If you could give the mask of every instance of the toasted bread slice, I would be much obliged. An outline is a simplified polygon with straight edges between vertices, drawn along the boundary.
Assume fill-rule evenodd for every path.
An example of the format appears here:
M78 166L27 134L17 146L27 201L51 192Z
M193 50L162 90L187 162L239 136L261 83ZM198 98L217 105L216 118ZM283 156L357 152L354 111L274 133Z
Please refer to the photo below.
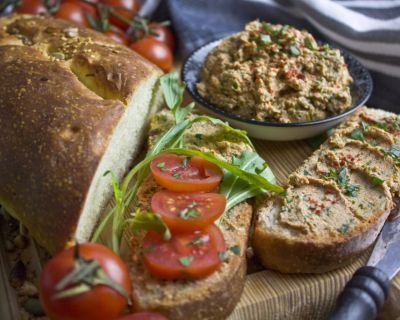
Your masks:
M347 264L357 257L374 242L390 212L394 207L398 195L400 176L397 157L390 153L390 149L398 143L400 128L396 115L378 110L364 108L337 129L333 135L297 170L289 178L289 183L285 195L271 195L259 209L257 214L253 245L256 254L265 267L288 273L317 273L329 271Z
M154 310L162 313L171 320L192 319L222 319L227 317L233 310L240 298L244 286L246 271L246 252L250 226L252 217L252 206L246 203L241 203L230 210L219 226L224 236L227 248L237 246L241 249L239 255L228 249L220 269L204 279L194 280L164 281L153 277L143 264L143 248L142 243L143 235L134 235L131 243L132 253L129 265L132 280L134 308L138 310ZM187 148L213 153L218 157L228 161L250 147L229 131L222 126L206 122L197 122L185 134L184 141ZM161 134L172 125L174 121L172 115L169 111L163 110L152 119L151 123L149 144L150 148L157 138ZM150 204L152 195L161 188L155 182L151 176L141 185L137 195L137 205L143 210L150 210Z
M132 240L132 258L129 266L133 287L133 298L135 310L154 310L162 313L171 320L179 319L224 319L232 312L240 297L243 289L246 272L246 252L248 236L252 213L252 208L247 202L233 207L228 213L228 218L224 219L220 227L223 233L227 247L240 246L240 255L227 250L226 256L220 269L204 279L195 280L164 281L153 277L143 264L143 248L142 243L143 235L134 236ZM160 188L153 179L149 178L142 185L137 197L140 207L144 210L148 210L152 194Z

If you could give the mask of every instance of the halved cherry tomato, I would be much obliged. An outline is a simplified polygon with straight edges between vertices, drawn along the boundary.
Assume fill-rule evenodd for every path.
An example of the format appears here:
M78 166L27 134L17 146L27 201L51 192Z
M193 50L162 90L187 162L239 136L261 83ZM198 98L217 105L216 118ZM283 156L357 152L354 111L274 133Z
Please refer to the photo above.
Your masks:
M157 40L152 36L148 36L144 38L136 41L131 44L130 47L132 49L156 65L160 68L165 72L170 71L173 61L173 57L172 52L167 45Z
M168 26L163 26L159 24L156 22L150 22L149 27L152 31L156 33L156 35L152 35L154 38L161 42L165 44L169 47L171 51L173 51L175 46L175 40L171 30Z
M169 190L174 191L210 191L216 188L222 179L223 173L219 167L199 157L193 157L189 158L185 156L181 156L173 154L164 154L159 156L152 161L150 166L152 174L157 183Z
M112 27L112 28L104 33L106 35L118 43L124 45L128 45L128 40L124 32L116 27Z
M90 13L95 18L97 13L95 8L89 4L81 3L76 0L67 0L69 1L62 2L60 6L59 11L56 12L54 16L59 18L73 22L81 26L90 27L89 21L86 16L86 13Z
M34 14L47 13L47 10L44 4L44 0L23 0L21 4L15 8L17 13L26 14Z
M115 13L121 16L126 19L131 20L132 20L135 15L140 8L140 1L138 0L101 0L100 2L107 5L115 7ZM110 15L110 22L114 25L124 30L128 29L129 25L112 15Z
M124 316L124 317L117 319L120 320L168 320L167 318L162 315L158 313L152 312L148 312L144 311L146 312L139 312Z
M115 319L123 311L127 304L127 299L118 292L110 287L105 285L96 285L88 291L74 296L55 299L55 295L57 291L56 287L62 279L73 270L76 262L74 258L74 252L75 248L71 247L61 252L52 258L46 265L41 274L40 281L40 299L47 315L52 319L62 320L83 319L87 320L110 319ZM131 284L128 269L120 257L106 247L98 244L90 243L84 243L79 245L79 255L86 260L97 260L108 277L125 289L127 293L131 293Z
M183 234L174 234L170 240L163 240L162 236L155 232L151 231L147 233L144 239L144 262L149 271L155 276L159 278L172 280L186 278L201 278L209 275L219 268L222 262L220 258L220 253L226 252L226 247L223 235L219 228L216 225L212 224L202 230Z
M173 232L185 232L203 229L205 227L211 224L224 212L226 204L226 200L225 196L219 194L213 193L187 192L161 191L154 194L151 201L151 206L152 210L160 215L162 219Z

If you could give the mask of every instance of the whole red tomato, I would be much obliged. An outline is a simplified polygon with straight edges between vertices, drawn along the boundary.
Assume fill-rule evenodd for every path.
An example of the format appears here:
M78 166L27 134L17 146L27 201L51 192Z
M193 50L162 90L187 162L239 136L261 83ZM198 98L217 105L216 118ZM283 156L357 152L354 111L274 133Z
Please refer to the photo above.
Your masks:
M21 4L20 5L16 7L16 12L22 14L36 14L44 13L48 12L44 4L43 0L23 0Z
M111 27L113 28L103 33L118 43L124 45L128 46L128 40L124 32L120 29L114 26Z
M39 291L42 304L47 314L51 319L64 320L73 320L77 319L94 320L111 320L117 318L127 304L127 299L114 289L109 286L101 284L93 286L90 290L70 297L65 297L57 298L56 296L59 292L56 287L65 276L71 273L75 265L74 253L75 247L72 247L63 251L51 259L46 265L41 273ZM79 245L79 253L80 257L86 260L97 260L105 274L114 282L118 284L125 289L127 293L131 293L131 286L128 269L121 259L108 248L99 244L86 243ZM69 285L66 289L72 288Z
M155 22L150 22L149 26L152 32L156 33L156 35L151 35L159 41L165 44L169 47L171 51L174 51L175 44L174 37L171 30L168 26L163 26Z
M123 9L115 9L115 13L119 15L128 20L132 20L136 13L140 8L140 1L138 0L100 0L101 3L111 6L125 8ZM114 25L124 30L128 29L129 25L112 15L110 17L110 22Z
M173 56L171 51L167 45L157 40L153 36L149 36L134 42L129 47L153 63L159 67L165 72L170 71L173 61Z
M95 8L89 4L82 3L77 0L69 0L67 1L63 1L60 6L59 10L55 13L55 17L70 21L82 26L87 27L91 26L90 25L85 13L88 13L95 17L96 17L97 13Z

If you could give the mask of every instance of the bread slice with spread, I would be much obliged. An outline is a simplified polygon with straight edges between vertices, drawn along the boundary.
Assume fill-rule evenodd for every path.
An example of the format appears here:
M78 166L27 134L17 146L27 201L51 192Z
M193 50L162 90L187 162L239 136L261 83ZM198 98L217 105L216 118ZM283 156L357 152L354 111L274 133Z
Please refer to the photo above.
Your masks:
M252 214L252 207L245 202L235 206L227 212L219 227L223 234L227 250L223 258L223 263L219 269L207 277L195 280L177 280L173 281L161 280L153 276L146 267L143 261L143 234L134 235L132 240L131 259L129 265L132 281L134 306L135 310L154 310L162 313L169 319L224 319L231 313L240 298L244 284L246 272L246 251ZM221 126L205 121L194 124L185 134L184 143L186 148L212 153L221 159L228 161L234 156L239 156L244 150L249 150L249 146L245 143L237 140ZM137 194L137 206L145 211L150 210L151 198L155 192L162 189L150 175L141 186ZM155 116L152 121L150 131L150 147L164 131L174 123L170 112L164 111ZM230 251L229 248L236 248Z
M400 171L399 165L400 149L400 118L394 114L374 109L363 108L337 128L329 139L289 177L289 183L283 195L272 194L257 211L253 245L255 252L265 267L287 273L317 273L329 271L350 263L374 242L391 210L394 208L399 195Z

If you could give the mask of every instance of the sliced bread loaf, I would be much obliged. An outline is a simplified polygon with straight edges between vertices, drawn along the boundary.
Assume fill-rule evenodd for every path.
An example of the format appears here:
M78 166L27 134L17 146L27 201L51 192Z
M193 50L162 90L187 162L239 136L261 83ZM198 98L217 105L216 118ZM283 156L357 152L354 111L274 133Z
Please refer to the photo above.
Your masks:
M157 89L156 84L161 71L131 50L116 43L99 33L79 27L65 21L41 16L16 15L0 19L0 204L27 227L34 238L51 253L61 250L69 240L87 241L98 218L112 191L110 177L102 177L107 170L111 170L117 177L121 177L138 151L146 128L147 120Z
M347 264L357 257L374 242L391 210L395 207L395 201L398 197L400 177L400 171L398 166L399 154L396 149L400 134L400 122L396 115L378 110L363 108L345 123L335 130L334 134L299 168L290 177L286 192L282 195L270 195L259 209L257 214L253 244L255 252L265 267L288 273L312 273L325 272Z

